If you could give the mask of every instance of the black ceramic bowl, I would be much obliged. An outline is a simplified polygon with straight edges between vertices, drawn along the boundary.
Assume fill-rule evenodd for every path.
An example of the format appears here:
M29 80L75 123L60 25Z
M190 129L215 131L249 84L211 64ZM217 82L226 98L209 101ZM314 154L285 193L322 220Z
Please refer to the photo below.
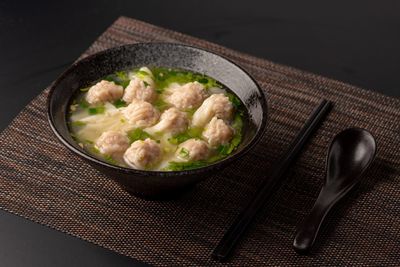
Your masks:
M90 56L74 64L67 70L52 84L48 100L48 116L51 127L58 139L69 149L86 160L99 170L117 182L126 190L135 195L148 198L156 198L168 196L211 176L223 168L228 166L245 155L261 138L266 126L267 106L266 98L257 83L241 68L229 60L210 52L197 48L178 44L164 43L140 43L113 48ZM185 171L176 171L170 172L137 170L115 166L93 157L77 145L70 135L67 127L66 114L70 98L78 90L109 74L119 70L127 69L142 66L159 66L183 69L205 74L217 80L236 93L245 105L248 112L248 118L244 127L243 140L234 154L214 164L197 169Z

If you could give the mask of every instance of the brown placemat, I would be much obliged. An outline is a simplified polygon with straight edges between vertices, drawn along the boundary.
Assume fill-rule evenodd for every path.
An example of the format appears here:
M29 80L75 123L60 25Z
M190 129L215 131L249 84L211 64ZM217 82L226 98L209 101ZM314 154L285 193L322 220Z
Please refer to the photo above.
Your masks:
M268 131L261 143L247 157L222 173L211 177L177 200L166 202L145 201L131 196L62 146L53 135L47 123L45 102L47 94L46 90L29 104L0 136L0 206L6 210L128 256L156 265L219 265L210 259L210 253L235 217L255 191L262 179L268 179L268 170L284 151L309 114L323 96L336 103L334 109L290 171L287 180L268 203L231 259L230 264L244 266L272 265L276 266L309 265L337 266L342 265L385 265L400 266L400 100L392 98L250 56L208 42L127 18L120 18L92 45L85 55L118 45L137 42L160 41L187 43L217 52L237 62L252 74L267 92L270 109ZM334 134L350 126L366 127L376 136L379 148L377 159L361 184L352 193L329 217L329 221L323 228L320 240L311 256L298 256L291 247L296 226L310 210L323 181L326 149Z

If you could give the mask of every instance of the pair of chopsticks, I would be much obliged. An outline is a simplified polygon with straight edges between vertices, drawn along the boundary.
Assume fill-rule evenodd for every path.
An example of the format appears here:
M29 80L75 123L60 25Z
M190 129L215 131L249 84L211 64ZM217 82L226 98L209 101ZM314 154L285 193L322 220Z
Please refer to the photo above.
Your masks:
M232 251L258 212L263 206L267 200L273 193L278 185L283 182L284 178L283 176L286 171L293 162L311 135L325 116L329 111L331 106L331 102L324 99L314 111L296 137L283 157L272 171L270 177L264 180L259 189L244 210L239 215L220 241L219 243L212 253L213 258L219 261L225 261Z

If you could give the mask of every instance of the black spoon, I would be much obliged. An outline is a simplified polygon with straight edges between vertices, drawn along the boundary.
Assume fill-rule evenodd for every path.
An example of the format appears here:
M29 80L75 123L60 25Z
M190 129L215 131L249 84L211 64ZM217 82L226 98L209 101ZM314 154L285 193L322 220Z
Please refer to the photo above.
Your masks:
M327 159L327 173L326 180L317 199L315 204L310 213L301 226L299 227L294 240L293 247L299 253L306 253L311 249L317 236L321 225L325 217L332 207L342 198L359 182L362 175L374 159L376 152L376 143L374 137L366 130L358 128L351 128L343 131L335 136L330 146Z

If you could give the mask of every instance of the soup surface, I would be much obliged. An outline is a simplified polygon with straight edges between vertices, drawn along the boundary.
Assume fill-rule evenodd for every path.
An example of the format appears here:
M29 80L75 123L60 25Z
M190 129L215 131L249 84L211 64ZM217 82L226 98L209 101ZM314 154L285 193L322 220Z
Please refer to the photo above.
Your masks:
M211 164L226 157L235 151L242 140L243 122L245 114L245 109L238 97L217 81L207 76L187 71L160 67L143 67L136 69L116 72L103 78L87 88L81 88L71 100L68 115L68 122L71 136L82 148L95 157L115 165L137 169L161 171L175 171L193 169Z

